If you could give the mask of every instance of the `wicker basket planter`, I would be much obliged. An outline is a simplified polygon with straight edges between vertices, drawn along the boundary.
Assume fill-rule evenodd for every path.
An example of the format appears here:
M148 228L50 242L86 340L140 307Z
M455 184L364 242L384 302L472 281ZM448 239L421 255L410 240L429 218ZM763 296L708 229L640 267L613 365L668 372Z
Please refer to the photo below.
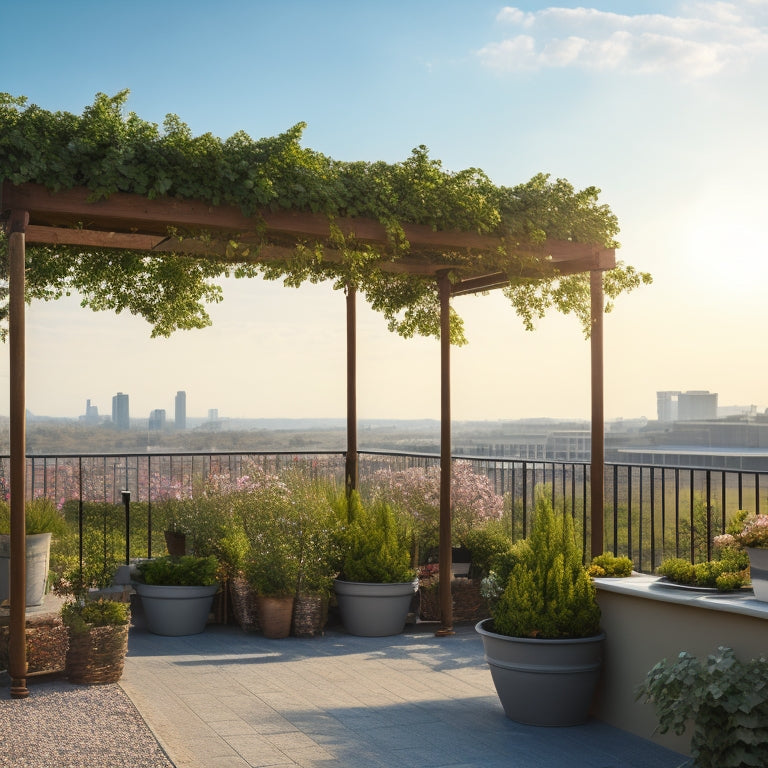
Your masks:
M487 601L481 595L481 580L460 578L452 580L451 585L453 616L453 622L469 622L476 623L482 619L489 617L490 613ZM439 591L437 579L430 579L428 583L421 582L419 590L420 606L420 618L425 621L440 621Z
M235 577L229 580L229 590L233 614L239 626L246 632L254 632L259 630L259 626L257 606L257 594L244 577Z
M67 629L63 624L59 615L48 614L43 616L27 616L25 631L26 641L27 675L30 676L64 671L69 638ZM0 668L7 669L10 661L9 646L9 627L6 623L0 626Z
M298 637L313 637L322 633L327 622L328 610L328 599L318 595L301 595L295 598L293 614L293 634Z
M70 632L68 649L66 654L65 675L71 683L91 685L114 683L121 679L127 650L129 625L94 627L83 633Z

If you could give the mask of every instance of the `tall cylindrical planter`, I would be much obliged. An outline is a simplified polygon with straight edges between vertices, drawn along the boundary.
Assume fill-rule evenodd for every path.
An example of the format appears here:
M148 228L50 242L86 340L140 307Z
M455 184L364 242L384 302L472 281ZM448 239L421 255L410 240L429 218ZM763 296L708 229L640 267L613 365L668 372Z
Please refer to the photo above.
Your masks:
M294 601L293 614L293 634L298 637L313 637L322 633L327 622L328 606L328 601L326 597L319 595L298 595Z
M170 586L135 583L135 590L140 597L149 631L155 634L169 636L181 636L201 633L205 629L214 597L220 586Z
M37 606L42 604L45 596L49 571L51 533L27 534L25 551L26 563L26 606ZM10 536L4 533L0 538L0 601L9 599L10 593Z
M605 634L585 638L555 639L520 638L497 634L487 628L493 624L489 618L476 624L476 630L482 638L486 660L489 664L493 682L506 716L510 719L524 724L542 726L570 726L584 723L588 718L600 672Z
M254 632L259 629L258 614L258 595L243 576L235 576L229 580L230 597L235 619L244 632Z
M290 635L293 612L294 597L280 597L258 596L257 601L257 606L259 625L264 637L276 639L284 638Z
M768 602L768 549L751 547L746 549L749 555L750 569L750 578L755 597L758 600Z
M393 584L354 582L335 580L334 587L344 628L350 634L359 636L376 637L395 635L403 631L414 593L418 590L418 580Z

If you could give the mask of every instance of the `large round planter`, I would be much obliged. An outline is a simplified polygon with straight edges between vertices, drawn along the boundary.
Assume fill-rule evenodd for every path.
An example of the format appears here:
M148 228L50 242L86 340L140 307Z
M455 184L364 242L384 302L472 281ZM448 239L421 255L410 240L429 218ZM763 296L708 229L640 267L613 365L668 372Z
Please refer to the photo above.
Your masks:
M750 578L755 597L758 600L768 602L768 549L764 548L747 548L750 565Z
M25 551L26 563L25 569L26 589L26 606L37 606L43 603L46 590L49 568L51 533L26 535L26 547ZM10 536L4 533L0 538L0 601L10 598Z
M147 629L154 634L169 636L180 636L198 634L202 632L206 626L214 597L219 588L218 585L208 586L170 586L136 583L134 587L141 600L147 624Z
M489 664L494 684L506 716L512 720L525 724L541 726L570 726L584 723L588 718L600 672L605 634L575 639L544 639L511 637L494 633L488 629L493 620L487 619L476 624L476 630L482 638L486 660Z
M268 638L277 639L288 637L290 633L293 613L294 597L276 597L259 595L256 601L258 620L263 636Z
M350 634L359 636L376 637L395 635L402 632L407 618L413 595L418 589L418 581L389 584L353 582L335 580L334 587L344 628Z

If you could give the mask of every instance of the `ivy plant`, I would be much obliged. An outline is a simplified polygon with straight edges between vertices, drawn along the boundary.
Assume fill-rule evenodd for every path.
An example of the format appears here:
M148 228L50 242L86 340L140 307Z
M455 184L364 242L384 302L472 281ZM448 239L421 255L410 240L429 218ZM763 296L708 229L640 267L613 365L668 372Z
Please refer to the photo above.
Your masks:
M505 271L511 283L505 292L528 329L550 308L577 314L587 335L591 326L588 275L520 277L530 264L523 255L527 248L550 238L592 243L609 248L617 247L618 221L608 206L598 202L600 190L591 186L577 192L568 181L541 174L516 187L495 186L479 168L449 172L420 145L403 162L340 162L301 145L303 122L277 136L255 140L241 130L223 141L209 133L197 136L175 115L167 115L162 127L124 111L128 90L109 96L100 92L81 115L43 110L22 97L0 92L0 178L17 185L32 181L54 191L86 187L95 201L120 191L155 198L199 199L214 205L237 206L245 215L258 217L261 210L292 209L324 214L331 224L340 217L366 217L380 221L388 234L386 246L375 248L335 232L332 245L343 253L340 263L324 259L321 244L299 244L288 259L258 265L233 243L235 257L227 262L173 255L68 246L30 246L27 250L27 299L53 300L77 292L83 305L96 310L127 311L145 318L152 326L152 336L169 336L173 331L210 325L205 305L222 300L220 281L224 276L277 278L289 285L330 280L338 290L354 285L386 319L390 329L406 337L419 335L440 336L437 281L416 275L384 273L378 266L409 251L403 225L412 224L498 235L511 245L497 254L440 253L431 255L452 266L454 279L466 271ZM607 312L616 296L651 280L650 275L622 265L604 274ZM452 310L450 330L452 343L465 343L461 320ZM0 287L0 321L7 321L7 282ZM7 241L0 235L0 268L7 275Z
M659 733L671 731L678 735L683 734L688 726L692 725L691 750L693 768L742 768L768 765L768 659L763 657L746 662L738 660L732 648L721 647L703 661L684 651L672 662L664 660L654 666L637 692L637 697L654 703L659 721Z

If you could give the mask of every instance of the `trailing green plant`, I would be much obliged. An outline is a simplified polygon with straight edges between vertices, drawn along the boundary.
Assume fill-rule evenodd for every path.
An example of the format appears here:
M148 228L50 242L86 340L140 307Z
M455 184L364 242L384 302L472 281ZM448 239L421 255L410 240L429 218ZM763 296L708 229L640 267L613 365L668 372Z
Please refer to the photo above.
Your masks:
M702 661L684 650L673 663L665 659L656 664L649 672L645 681L637 690L637 699L643 698L654 705L659 722L658 731L663 734L671 730L681 736L691 725L691 765L695 768L732 768L763 767L768 765L768 659L762 657L746 662L738 660L732 648L720 647Z
M535 514L529 538L517 543L514 548L514 560L504 589L492 609L493 626L496 633L517 637L556 638L577 638L593 636L600 633L600 612L593 583L582 563L582 553L574 534L572 517L567 514L556 514L552 506L550 495L541 487L537 492Z
M25 502L25 535L33 535L45 533L50 533L54 536L63 536L67 529L66 523L62 514L51 500L43 497L39 497ZM10 502L0 499L0 534L10 534Z
M130 620L130 609L129 604L110 600L100 599L95 601L71 602L65 603L61 609L62 621L73 634L86 634L92 627L113 626L120 626L128 624Z
M417 224L439 229L491 233L503 237L507 245L497 253L439 252L424 255L451 264L454 274L505 271L512 284L504 292L528 329L550 308L577 314L586 335L591 327L589 275L561 276L549 268L535 279L519 277L530 264L529 249L549 238L615 247L619 224L608 206L598 202L600 190L593 186L577 191L568 181L541 174L516 187L495 186L479 168L450 173L420 145L403 162L340 162L300 145L304 122L275 137L255 140L241 131L223 141L209 133L196 137L176 115L168 115L161 127L124 111L128 90L109 96L100 92L80 116L27 105L26 97L0 93L0 176L13 184L38 183L55 192L85 186L97 201L120 191L155 198L199 199L213 205L236 206L250 217L265 209L297 209L326 215L334 232L331 245L342 252L342 260L323 258L324 243L299 244L291 256L259 267L250 262L259 255L233 240L228 261L120 250L83 248L78 246L28 246L27 299L53 300L74 291L94 310L130 311L145 318L153 327L152 336L168 336L175 330L210 325L205 304L222 300L222 288L216 281L225 276L243 277L258 274L293 285L330 280L338 290L354 284L375 310L382 312L391 329L404 336L439 334L439 297L435 281L418 275L386 273L379 268L381 261L399 257L409 248L403 225ZM389 241L379 248L343 235L334 222L341 217L370 217L382 223ZM615 296L652 280L649 275L621 265L603 275L608 312ZM461 319L452 311L450 330L452 343L465 343ZM7 242L0 236L0 264L7 270ZM0 319L7 320L7 296L0 307Z
M176 586L211 586L219 582L219 565L217 559L213 556L202 557L191 555L186 555L178 557L167 556L145 561L138 564L137 569L137 580L143 583L151 585Z
M348 522L343 539L344 550L340 578L347 581L373 583L402 583L414 580L416 573L410 564L409 533L406 526L397 517L389 505L380 500L375 500L364 506L357 491L353 491L347 501Z
M594 557L588 569L589 575L593 577L629 577L632 573L634 566L633 562L629 557L623 556L617 556L610 552L606 552Z

